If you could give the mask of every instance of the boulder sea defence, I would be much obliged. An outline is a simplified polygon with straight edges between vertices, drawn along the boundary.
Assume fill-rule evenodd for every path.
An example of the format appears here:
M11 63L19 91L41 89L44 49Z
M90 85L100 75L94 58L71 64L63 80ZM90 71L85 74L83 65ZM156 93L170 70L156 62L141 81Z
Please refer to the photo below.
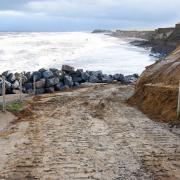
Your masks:
M138 79L138 75L136 74L125 76L122 74L117 74L111 75L103 74L102 71L84 71L83 69L79 69L75 70L75 68L68 65L63 65L61 70L55 69L56 68L46 69L42 68L37 71L32 72L12 73L11 71L7 71L3 72L0 76L0 95L2 95L2 76L4 76L6 81L5 83L6 85L6 93L9 94L13 94L17 93L20 88L20 77L22 77L22 86L23 93L32 94L34 91L34 86L36 89L36 94L51 93L69 88L77 87L81 85L80 84L88 82L91 83L111 83L114 81L118 81L122 83L123 84L128 84L134 82Z

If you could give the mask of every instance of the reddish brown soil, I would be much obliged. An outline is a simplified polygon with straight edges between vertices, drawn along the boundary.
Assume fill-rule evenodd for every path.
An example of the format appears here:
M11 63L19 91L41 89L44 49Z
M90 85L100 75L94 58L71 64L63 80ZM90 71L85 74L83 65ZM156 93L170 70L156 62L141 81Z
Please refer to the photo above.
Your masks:
M175 87L165 87L157 84L155 85L144 85L144 88L138 89L139 90L135 92L134 96L130 98L128 102L132 105L135 106L136 106L142 111L147 114L152 118L154 119L158 119L159 121L166 122L173 121L177 119L176 111L177 107L177 103L178 89Z
M162 121L168 122L177 120L177 115L176 111L177 111L178 92L178 88L180 77L180 47L179 47L165 59L161 60L146 68L146 69L141 76L137 83L135 93L128 101L130 104L137 107L150 116L159 120Z

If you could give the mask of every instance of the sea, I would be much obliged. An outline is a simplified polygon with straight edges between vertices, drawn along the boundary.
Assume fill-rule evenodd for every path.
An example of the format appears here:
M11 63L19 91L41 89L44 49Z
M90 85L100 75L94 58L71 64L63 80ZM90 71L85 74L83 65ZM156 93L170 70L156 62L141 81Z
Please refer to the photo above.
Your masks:
M121 73L125 75L134 74L134 73L141 74L145 68L147 66L151 64L155 61L154 57L150 56L150 49L146 49L138 47L132 45L127 41L123 39L118 38L103 34L94 34L86 32L13 32L0 32L0 73L9 70L13 72L32 71L37 70L41 68L56 68L61 69L62 64L65 64L73 66L77 69L92 70L101 70L107 74L112 74Z

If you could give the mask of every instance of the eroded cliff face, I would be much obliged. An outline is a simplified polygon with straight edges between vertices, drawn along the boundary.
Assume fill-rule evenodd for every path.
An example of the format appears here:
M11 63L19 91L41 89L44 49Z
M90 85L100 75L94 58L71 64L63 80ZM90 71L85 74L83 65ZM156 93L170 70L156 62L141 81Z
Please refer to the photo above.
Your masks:
M175 27L171 28L162 28L156 29L154 34L150 40L150 41L152 45L152 52L157 53L162 53L166 55L170 53L177 48L178 45L180 45L180 24L176 24Z
M169 121L173 121L177 119L176 111L177 109L178 88L180 77L180 45L176 50L172 52L169 56L162 60L157 61L157 62L152 65L147 67L140 77L137 83L135 94L127 101L132 105L136 106L140 109L145 113L149 114L150 116L159 120L168 122Z
M155 31L151 30L153 31L137 31L133 30L135 31L125 30L118 30L114 31L112 35L116 37L127 38L139 38L147 40L149 40L155 35Z

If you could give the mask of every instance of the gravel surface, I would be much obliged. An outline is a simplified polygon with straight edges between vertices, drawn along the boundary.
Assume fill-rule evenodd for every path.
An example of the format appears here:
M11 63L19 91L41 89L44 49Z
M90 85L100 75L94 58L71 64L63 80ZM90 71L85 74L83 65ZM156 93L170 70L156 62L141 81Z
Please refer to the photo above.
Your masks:
M180 179L180 136L172 132L163 124L158 123L151 120L135 108L128 106L125 102L133 93L133 86L121 86L117 84L107 84L109 85L100 84L60 93L36 97L31 105L31 109L23 111L25 112L18 115L19 119L14 122L9 128L12 132L0 136L0 179L21 180L25 179L66 180L83 180L87 179L106 180L163 180L173 180ZM31 110L32 112L27 114Z

